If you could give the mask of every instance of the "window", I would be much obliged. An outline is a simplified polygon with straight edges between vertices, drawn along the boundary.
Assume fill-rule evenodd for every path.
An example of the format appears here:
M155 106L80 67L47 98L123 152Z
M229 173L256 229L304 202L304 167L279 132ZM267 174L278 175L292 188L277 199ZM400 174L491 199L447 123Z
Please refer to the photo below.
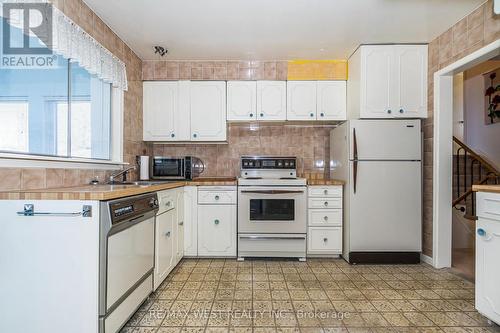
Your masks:
M18 68L0 67L0 152L73 158L111 160L111 99L112 91L111 84L103 81L75 63L61 56L54 55L55 65L51 67L37 68Z

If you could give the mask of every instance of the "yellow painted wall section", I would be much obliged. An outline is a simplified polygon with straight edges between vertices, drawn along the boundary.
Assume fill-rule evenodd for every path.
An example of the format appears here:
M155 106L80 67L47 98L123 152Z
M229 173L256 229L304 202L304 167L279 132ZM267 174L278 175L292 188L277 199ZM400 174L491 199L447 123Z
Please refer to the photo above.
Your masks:
M347 80L348 76L348 64L347 60L293 60L288 62L288 80Z

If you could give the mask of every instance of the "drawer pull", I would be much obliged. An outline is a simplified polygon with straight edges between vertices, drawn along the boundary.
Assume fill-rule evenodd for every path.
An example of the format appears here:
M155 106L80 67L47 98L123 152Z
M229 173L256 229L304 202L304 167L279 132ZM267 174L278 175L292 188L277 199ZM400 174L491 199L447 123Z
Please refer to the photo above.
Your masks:
M325 196L326 195L328 194L328 190L325 189L324 192Z
M181 221L180 223L179 221L179 225L184 225L184 222Z
M169 230L165 235L166 237L170 237L171 233Z
M328 238L324 238L323 241L326 243L328 240Z
M324 203L324 206L328 206L328 202L326 200Z
M324 216L324 220L327 221L328 221L328 216Z
M219 195L216 195L215 198L215 200L219 200L220 199Z
M221 222L217 219L214 220L215 225L217 225Z
M170 201L167 201L166 204L167 207L170 207L171 203Z

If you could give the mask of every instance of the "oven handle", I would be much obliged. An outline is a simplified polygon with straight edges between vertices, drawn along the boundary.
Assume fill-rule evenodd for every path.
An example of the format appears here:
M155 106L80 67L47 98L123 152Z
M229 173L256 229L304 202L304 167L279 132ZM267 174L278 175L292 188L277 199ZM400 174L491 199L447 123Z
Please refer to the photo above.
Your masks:
M242 190L241 193L245 193L264 194L287 194L300 193L304 193L304 191L302 190Z
M300 239L302 240L306 238L305 236L284 237L275 236L241 236L238 238L243 239L263 240L295 240Z

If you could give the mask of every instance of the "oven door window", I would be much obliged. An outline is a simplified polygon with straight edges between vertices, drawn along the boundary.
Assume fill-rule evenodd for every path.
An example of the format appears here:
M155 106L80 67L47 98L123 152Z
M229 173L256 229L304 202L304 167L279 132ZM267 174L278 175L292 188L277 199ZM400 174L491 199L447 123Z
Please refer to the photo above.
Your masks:
M183 177L182 163L183 164L181 159L159 159L155 160L154 159L153 174L156 177Z
M295 199L250 199L250 221L293 221L295 218Z

